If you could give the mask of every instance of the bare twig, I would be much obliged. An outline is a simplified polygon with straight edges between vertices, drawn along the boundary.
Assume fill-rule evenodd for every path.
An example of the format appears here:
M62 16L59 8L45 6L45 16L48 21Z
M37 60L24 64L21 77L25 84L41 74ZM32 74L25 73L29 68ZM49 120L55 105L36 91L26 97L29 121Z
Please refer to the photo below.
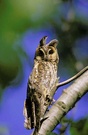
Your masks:
M78 73L69 79L60 83L57 84L57 88L67 84L78 78L80 76L85 72L88 70L88 66L87 66Z

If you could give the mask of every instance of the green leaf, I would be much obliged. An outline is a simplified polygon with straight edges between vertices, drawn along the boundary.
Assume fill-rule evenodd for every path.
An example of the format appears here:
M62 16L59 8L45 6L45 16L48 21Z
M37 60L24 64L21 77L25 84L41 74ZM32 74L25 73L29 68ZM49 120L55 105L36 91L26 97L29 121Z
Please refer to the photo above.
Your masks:
M85 119L82 119L76 122L72 122L70 129L70 131L71 135L75 135L73 134L78 135L88 135L88 119L84 118Z

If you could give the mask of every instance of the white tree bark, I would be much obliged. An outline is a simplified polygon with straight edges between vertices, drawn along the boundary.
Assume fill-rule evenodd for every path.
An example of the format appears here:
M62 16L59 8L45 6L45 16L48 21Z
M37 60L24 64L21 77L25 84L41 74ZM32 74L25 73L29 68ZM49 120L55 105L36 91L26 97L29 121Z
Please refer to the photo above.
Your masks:
M58 124L59 124L61 120L68 112L70 110L74 107L76 102L81 98L82 98L82 96L88 92L88 71L87 71L77 79L75 80L73 84L68 87L67 89L63 90L63 92L59 99L56 101L54 105L52 105L51 110L50 108L49 112L46 113L45 118L47 117L47 119L43 122L38 134L39 135L48 135L57 125Z

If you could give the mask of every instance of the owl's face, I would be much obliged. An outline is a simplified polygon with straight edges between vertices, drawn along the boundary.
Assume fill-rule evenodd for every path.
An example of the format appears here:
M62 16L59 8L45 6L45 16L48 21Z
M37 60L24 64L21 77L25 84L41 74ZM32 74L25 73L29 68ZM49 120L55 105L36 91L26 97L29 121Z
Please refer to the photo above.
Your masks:
M47 44L45 44L46 37L43 37L40 41L40 43L37 49L35 55L35 59L38 61L42 61L40 60L44 61L53 62L57 62L58 64L59 58L56 46L57 46L58 42L56 39L55 39L51 41Z

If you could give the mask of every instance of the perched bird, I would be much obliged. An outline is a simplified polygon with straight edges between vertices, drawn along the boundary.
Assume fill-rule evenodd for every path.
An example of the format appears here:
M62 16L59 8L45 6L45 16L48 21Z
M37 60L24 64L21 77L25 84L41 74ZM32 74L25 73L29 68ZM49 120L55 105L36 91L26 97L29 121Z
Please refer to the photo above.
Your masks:
M54 39L55 40L51 40L47 45L46 42L47 36L46 36L41 39L37 49L36 50L34 60L34 66L31 75L29 77L27 87L27 96L25 101L24 102L24 111L25 121L24 126L28 129L36 128L37 132L38 131L41 125L41 120L42 120L44 115L46 111L45 108L47 103L50 98L50 92L52 88L55 84L57 80L57 65L59 61L59 57L58 55L57 48L58 40Z

